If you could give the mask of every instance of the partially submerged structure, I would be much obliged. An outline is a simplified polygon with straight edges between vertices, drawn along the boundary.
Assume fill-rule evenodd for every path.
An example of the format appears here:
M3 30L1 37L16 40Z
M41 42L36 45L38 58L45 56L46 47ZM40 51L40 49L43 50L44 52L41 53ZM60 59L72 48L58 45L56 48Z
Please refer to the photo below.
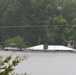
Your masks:
M75 52L76 50L75 49L64 46L60 45L49 45L45 44L43 45L39 45L27 48L28 50L35 51L44 51L48 52L57 51L68 51L73 52L71 51Z
M9 46L5 47L4 50L15 51L20 51L20 48L18 47L17 46L15 43L10 43Z
M76 49L76 41L70 40L71 41L67 41L67 45L68 47Z

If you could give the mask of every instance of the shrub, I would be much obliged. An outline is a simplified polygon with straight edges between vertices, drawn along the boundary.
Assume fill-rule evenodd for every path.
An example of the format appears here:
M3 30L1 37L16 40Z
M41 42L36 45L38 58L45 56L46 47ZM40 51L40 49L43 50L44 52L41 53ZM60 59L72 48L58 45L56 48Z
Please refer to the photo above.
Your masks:
M14 75L13 71L16 65L18 65L18 62L19 64L22 60L26 59L26 56L21 56L23 57L17 56L16 56L13 60L12 55L9 56L5 58L2 56L0 56L0 75L11 75L9 74ZM26 73L24 74L26 75ZM18 75L18 74L17 73L17 75Z

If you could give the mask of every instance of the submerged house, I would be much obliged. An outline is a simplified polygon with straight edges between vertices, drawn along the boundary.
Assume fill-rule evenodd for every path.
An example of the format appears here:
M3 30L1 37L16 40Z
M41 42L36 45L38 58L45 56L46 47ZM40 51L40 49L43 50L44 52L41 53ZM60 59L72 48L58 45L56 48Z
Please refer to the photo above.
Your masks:
M68 47L76 49L76 41L70 40L71 41L67 41L67 45Z
M73 52L71 51L75 52L76 50L75 49L64 46L60 45L51 45L45 44L43 45L39 45L27 48L27 50L36 51L44 51L48 52L57 51L68 51Z

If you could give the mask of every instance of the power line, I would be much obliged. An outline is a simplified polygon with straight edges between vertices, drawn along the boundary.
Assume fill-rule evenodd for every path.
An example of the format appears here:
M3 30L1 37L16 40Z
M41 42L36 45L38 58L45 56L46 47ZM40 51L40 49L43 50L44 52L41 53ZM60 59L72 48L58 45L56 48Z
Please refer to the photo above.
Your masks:
M65 27L69 27L73 25L40 25L36 26L38 25L31 26L27 25L29 26L0 26L0 28L27 28L32 27L30 28L37 27L49 27L58 26Z

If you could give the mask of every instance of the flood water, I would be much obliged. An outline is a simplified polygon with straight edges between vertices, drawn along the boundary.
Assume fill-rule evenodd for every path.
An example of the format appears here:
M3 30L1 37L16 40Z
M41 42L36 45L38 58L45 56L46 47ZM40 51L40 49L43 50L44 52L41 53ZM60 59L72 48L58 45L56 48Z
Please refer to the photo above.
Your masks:
M63 52L59 52L53 53L54 52L50 53L36 53L32 52L34 53L27 53L25 54L29 56L28 59L27 59L20 64L18 65L20 66L16 67L16 72L19 73L24 73L25 72L30 75L76 75L76 53L70 53L66 52L68 53L65 52L61 53Z
M28 56L28 58L20 63L19 63L18 67L17 65L14 72L18 73L19 75L26 72L27 74L28 75L76 75L76 53L70 52L15 52L14 55L24 55ZM0 54L8 55L12 53L8 51L6 52L2 51L1 53L0 51Z

